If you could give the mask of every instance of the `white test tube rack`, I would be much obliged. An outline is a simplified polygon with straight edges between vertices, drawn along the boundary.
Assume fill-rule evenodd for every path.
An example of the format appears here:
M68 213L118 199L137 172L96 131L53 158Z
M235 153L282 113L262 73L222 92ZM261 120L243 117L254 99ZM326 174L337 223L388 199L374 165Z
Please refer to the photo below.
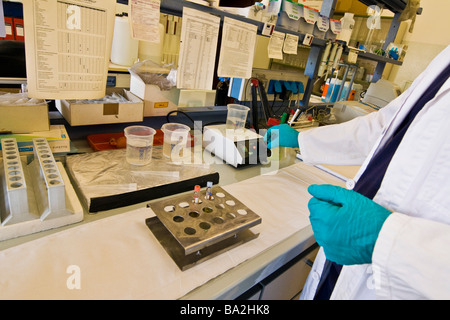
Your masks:
M1 215L0 234L0 241L77 222L83 220L83 210L62 164L56 162L46 139L33 139L34 160L27 166L25 158L20 156L15 138L1 139L2 152L3 174L1 180L5 205L0 206Z

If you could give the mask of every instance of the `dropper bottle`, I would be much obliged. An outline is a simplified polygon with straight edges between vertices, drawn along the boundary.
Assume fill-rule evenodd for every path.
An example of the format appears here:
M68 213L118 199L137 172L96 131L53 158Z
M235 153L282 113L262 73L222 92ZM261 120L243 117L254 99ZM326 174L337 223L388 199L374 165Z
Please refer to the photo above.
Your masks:
M213 185L212 181L208 181L207 183L206 194L205 199L210 200L212 200L212 185Z
M200 187L201 189L200 185L195 185L194 189L193 202L195 203L199 203L199 199Z

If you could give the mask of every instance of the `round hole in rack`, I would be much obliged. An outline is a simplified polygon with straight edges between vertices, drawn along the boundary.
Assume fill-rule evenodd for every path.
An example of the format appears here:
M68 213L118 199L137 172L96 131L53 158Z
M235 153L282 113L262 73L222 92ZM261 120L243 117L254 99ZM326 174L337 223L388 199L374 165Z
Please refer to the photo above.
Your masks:
M10 186L12 188L18 188L22 186L23 184L20 182L13 182L15 183L11 183Z
M220 198L226 197L225 196L225 194L221 192L217 192L219 193L216 193L216 196Z
M15 155L9 155L11 156L7 156L6 159L9 160L17 159L17 156Z
M199 227L205 230L207 230L211 228L211 225L209 223L205 222L201 222L199 225Z
M22 179L22 177L17 175L13 176L8 179L11 181L18 181Z
M189 207L189 203L187 202L183 202L179 203L179 205L181 208L185 208Z
M209 213L213 212L213 209L210 207L204 207L202 210L204 211L202 212Z
M233 213L228 212L227 214L226 212L226 217L232 219L236 218L236 215Z
M51 160L43 160L43 163L53 163L53 161Z
M216 208L219 209L225 209L225 205L222 203L218 204L216 204Z
M197 232L196 231L194 228L190 227L186 227L184 230L185 233L189 235L193 235Z
M224 223L224 219L220 217L214 217L213 220L214 223L217 224L222 224Z
M175 211L175 206L173 205L169 205L165 207L164 206L164 211L167 212L171 212Z
M12 155L16 154L16 151L6 151L7 156L8 155Z
M195 211L191 211L190 213L189 211L189 216L195 218L199 217L200 213L199 215L199 212Z
M5 147L6 152L7 151L11 150L15 150L15 148L11 146L9 147Z
M40 156L43 158L48 158L51 156L48 154L44 154Z
M17 165L18 163L18 161L9 161L8 160L7 165Z
M60 177L56 174L50 174L47 176L49 179L53 179L58 178Z
M55 185L60 184L60 181L58 180L53 179L55 180L51 180L48 182L52 185Z
M53 169L46 169L46 173L48 173L48 174L57 172L57 170Z
M54 165L52 164L48 164L44 165L44 168L54 168Z
M10 170L9 175L18 175L22 173L19 171L11 171Z
M236 204L234 200L226 200L226 204L230 206L234 206Z
M173 219L173 221L179 223L184 221L184 218L180 216L174 216Z
M6 168L9 170L15 170L19 169L19 166L18 166L13 165Z
M241 215L246 215L248 212L244 209L238 209L237 212L238 213Z

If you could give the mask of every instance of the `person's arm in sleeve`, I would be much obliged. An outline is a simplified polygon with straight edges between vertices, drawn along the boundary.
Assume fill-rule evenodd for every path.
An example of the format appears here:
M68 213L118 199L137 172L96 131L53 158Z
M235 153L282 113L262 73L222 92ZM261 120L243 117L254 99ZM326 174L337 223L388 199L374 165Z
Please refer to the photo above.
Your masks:
M373 146L381 134L385 126L389 124L395 114L402 104L404 97L400 96L385 107L377 111L364 116L358 117L344 123L326 126L308 130L301 131L298 137L299 147L304 162L311 164L355 165L361 165L370 152Z
M450 243L450 225L420 218L412 217L399 213L393 213L385 221L376 241L372 258L375 285L377 296L383 299L416 299L421 296L425 299L450 299L450 251L447 247Z

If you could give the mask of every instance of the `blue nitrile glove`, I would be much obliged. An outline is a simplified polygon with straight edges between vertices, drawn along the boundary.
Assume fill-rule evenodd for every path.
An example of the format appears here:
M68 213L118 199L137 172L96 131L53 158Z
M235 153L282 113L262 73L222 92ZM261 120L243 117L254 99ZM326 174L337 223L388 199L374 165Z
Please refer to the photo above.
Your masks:
M338 264L345 265L364 264L372 262L372 255L376 240L383 224L391 212L372 200L354 191L331 185L310 185L308 191L313 197L308 204L310 212L310 220L315 238L318 244L324 248L327 259Z
M277 125L272 127L268 129L264 137L264 140L267 144L267 148L271 149L278 147L288 147L297 148L299 147L298 138L299 132L291 127L287 124Z

